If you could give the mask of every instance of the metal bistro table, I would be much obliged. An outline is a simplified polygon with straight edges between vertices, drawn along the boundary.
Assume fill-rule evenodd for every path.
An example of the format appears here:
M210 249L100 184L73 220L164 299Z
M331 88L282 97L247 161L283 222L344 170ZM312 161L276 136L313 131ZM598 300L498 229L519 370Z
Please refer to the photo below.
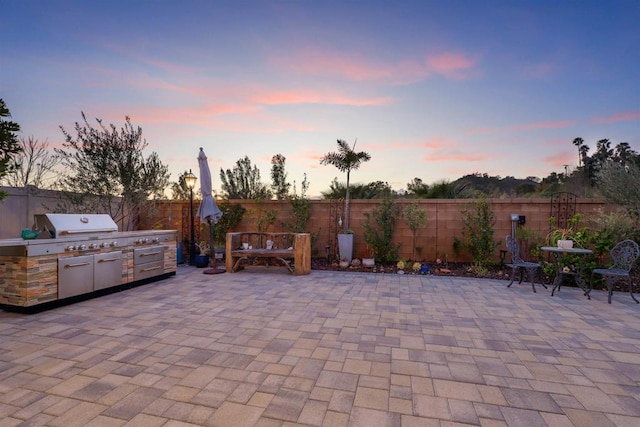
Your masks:
M563 275L573 275L577 284L584 291L584 295L590 300L589 290L582 275L582 271L584 262L584 256L594 253L591 249L575 248L564 248L545 246L540 248L543 251L551 253L554 257L556 266L556 275L554 279L551 296L553 296L556 289L560 290ZM568 255L581 255L582 259L577 267L575 272L569 273L563 272L562 259Z

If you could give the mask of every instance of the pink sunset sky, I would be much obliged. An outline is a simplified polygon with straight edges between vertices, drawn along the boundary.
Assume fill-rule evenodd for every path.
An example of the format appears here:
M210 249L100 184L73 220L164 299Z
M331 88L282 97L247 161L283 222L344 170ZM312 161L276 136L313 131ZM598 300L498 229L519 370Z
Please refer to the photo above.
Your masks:
M154 150L169 167L174 182L184 170L197 171L198 149L203 146L212 170L214 189L219 191L219 170L230 168L246 154L261 171L263 181L270 184L270 159L279 153L285 156L289 181L300 183L307 173L310 197L328 189L332 178L345 179L336 168L320 165L320 156L336 148L336 139L343 139L370 153L373 159L352 174L352 182L386 181L398 191L417 176L427 183L477 172L514 177L543 176L577 166L578 154L571 141L579 136L593 149L600 138L627 143L640 152L640 30L640 1L618 1L349 1L89 1L71 0L31 1L9 0L3 2L3 24L0 28L0 94L24 134L59 146L64 138L58 126L71 130L82 114L121 126L128 115L134 126L141 126L150 152Z

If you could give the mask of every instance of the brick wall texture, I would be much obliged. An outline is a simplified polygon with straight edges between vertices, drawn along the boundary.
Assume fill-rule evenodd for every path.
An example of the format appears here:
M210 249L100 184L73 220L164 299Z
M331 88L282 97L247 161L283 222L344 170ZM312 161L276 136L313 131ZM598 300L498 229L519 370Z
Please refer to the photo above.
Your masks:
M420 208L426 211L428 219L426 225L417 230L415 246L423 248L415 259L431 261L439 258L451 261L471 261L465 252L455 255L453 248L454 237L462 238L463 210L473 204L474 200L424 199L398 199L393 202L402 208L416 201ZM500 250L505 248L504 237L511 232L511 214L525 215L526 221L525 226L542 238L549 232L549 218L551 214L551 203L549 199L514 198L510 199L488 199L491 209L495 215L494 236L496 243L501 242L495 252L495 261L499 260ZM343 210L343 202L326 200L311 200L311 216L306 230L316 235L312 249L315 256L334 256L337 252L335 235L339 229L338 220ZM152 211L141 213L141 229L178 229L178 240L187 242L190 236L189 201L163 201ZM243 220L236 229L228 231L257 231L260 212L271 211L276 212L276 221L266 231L276 232L290 231L285 224L290 221L292 210L288 201L269 201L233 200L229 202L242 205L246 210ZM367 257L368 249L364 240L364 228L365 212L369 212L379 206L380 200L352 200L350 227L354 232L354 257ZM402 217L397 221L393 241L400 246L400 259L412 259L413 249L413 234ZM603 199L577 199L576 212L584 215L585 223L600 210L606 210L610 208ZM200 224L199 218L195 217L195 241L209 240L208 226ZM193 209L194 215L200 203L196 199Z

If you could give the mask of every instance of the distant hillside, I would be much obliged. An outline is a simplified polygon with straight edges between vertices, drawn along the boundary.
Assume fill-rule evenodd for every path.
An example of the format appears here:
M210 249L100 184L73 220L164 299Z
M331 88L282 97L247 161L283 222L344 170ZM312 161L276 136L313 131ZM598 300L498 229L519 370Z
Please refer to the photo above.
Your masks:
M470 195L481 193L493 197L505 196L509 197L524 196L535 192L540 185L536 178L530 177L524 179L520 179L509 176L502 178L498 176L494 177L483 174L473 174L464 176L453 182L454 185L459 193Z

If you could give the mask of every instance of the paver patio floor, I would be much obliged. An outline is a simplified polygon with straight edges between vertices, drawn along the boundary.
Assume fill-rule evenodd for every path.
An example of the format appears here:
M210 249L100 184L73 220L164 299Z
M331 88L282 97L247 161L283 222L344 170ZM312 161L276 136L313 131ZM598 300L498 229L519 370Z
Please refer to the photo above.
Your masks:
M507 282L467 278L312 271L310 275L297 277L286 274L283 269L247 270L234 274L206 275L194 267L180 267L175 277L122 292L33 315L0 312L0 426L287 426L300 425L341 427L482 425L487 426L637 426L640 419L640 307L625 294L615 293L613 304L606 304L606 293L594 291L589 302L577 288L564 288L554 297L541 286L535 295L527 283L506 288Z

